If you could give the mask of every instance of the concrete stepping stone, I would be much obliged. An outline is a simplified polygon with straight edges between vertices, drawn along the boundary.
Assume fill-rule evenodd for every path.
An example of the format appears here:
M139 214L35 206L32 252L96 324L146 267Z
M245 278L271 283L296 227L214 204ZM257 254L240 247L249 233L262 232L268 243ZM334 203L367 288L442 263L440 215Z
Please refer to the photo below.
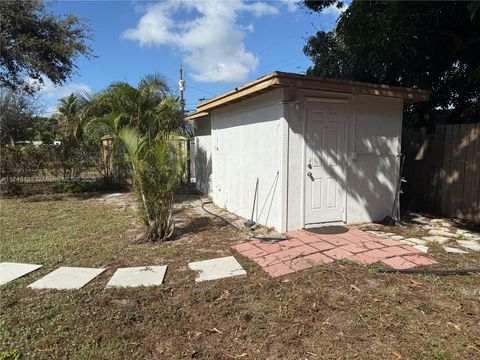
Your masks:
M456 238L459 236L455 233L450 232L446 231L445 231L433 229L429 231L429 234L434 236L438 236L450 238Z
M381 236L385 234L384 232L380 231L371 230L367 230L366 232L372 234L372 235L376 235Z
M422 239L427 241L430 242L435 242L440 244L444 244L445 242L449 241L449 238L441 236L435 235L436 236L432 236L422 237Z
M108 199L122 196L124 194L120 193L109 193L111 194L106 194L101 197L104 199Z
M42 267L43 265L30 264L22 263L2 262L0 265L0 286L5 284L16 279L26 275Z
M469 240L478 240L476 241L480 240L480 236L478 234L468 233L464 233L464 237Z
M426 245L428 241L416 238L406 238L408 239L404 239L404 241L410 244L422 245Z
M476 251L480 251L480 244L472 240L457 240L457 243L461 246L468 249Z
M140 267L135 267L121 268L117 269L113 276L107 284L106 287L127 287L150 286L157 286L162 285L167 268L167 266L142 266Z
M100 268L93 268L71 267L60 267L42 278L31 284L28 287L35 289L56 289L61 290L80 289L107 269Z
M191 269L198 272L198 274L195 280L196 282L200 282L242 275L246 275L247 273L233 256L226 257L194 262L189 263L188 266Z
M413 247L423 252L424 253L428 253L429 248L427 246L423 245L413 245Z
M457 248L451 247L443 246L443 249L448 253L465 254L468 252Z
M415 217L417 218L414 218L410 221L423 225L430 225L430 222L424 217Z

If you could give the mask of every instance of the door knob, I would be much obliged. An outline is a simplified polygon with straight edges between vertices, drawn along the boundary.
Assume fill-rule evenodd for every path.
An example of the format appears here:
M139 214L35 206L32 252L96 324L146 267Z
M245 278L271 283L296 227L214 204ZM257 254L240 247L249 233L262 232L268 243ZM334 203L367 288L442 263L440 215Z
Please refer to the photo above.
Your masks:
M307 175L309 177L312 179L313 179L312 173L310 172L308 172Z

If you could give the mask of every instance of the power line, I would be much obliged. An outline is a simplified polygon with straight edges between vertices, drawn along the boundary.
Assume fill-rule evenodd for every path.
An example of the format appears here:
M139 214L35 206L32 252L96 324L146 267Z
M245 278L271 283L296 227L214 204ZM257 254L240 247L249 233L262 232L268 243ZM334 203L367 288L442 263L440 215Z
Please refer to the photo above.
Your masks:
M268 52L274 48L278 46L288 42L300 35L303 33L295 33L281 41L274 44L266 48L261 49L261 51L257 52L256 56L257 55L262 55ZM255 50L252 50L252 52L255 52Z
M265 69L280 66L286 66L296 62L298 61L292 62L290 61L294 59L299 59L307 56L303 55L303 54L300 55L298 55L291 57L286 58L280 61L261 66L260 68L256 69L256 71L260 71ZM290 62L287 64L285 64L285 62Z
M215 96L217 94L210 91L203 89L202 89L189 85L186 84L185 87L193 89L201 92L210 94Z

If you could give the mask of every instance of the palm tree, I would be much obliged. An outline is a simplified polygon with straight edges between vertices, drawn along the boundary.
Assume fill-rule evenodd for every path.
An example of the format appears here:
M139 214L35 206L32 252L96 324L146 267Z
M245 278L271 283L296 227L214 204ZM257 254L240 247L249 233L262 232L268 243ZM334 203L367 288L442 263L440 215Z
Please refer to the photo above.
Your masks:
M148 241L167 240L173 234L174 226L172 219L173 205L177 188L180 183L184 169L184 156L178 146L168 138L157 138L152 141L147 135L143 135L135 128L126 125L120 131L118 135L125 147L128 160L132 167L133 178L139 202L143 222L146 227Z
M181 104L173 95L164 78L158 74L152 74L142 78L136 88L125 82L114 82L104 91L89 97L84 97L84 114L91 119L86 127L87 129L100 124L107 127L116 140L122 143L126 151L126 158L132 169L135 191L137 192L143 221L146 227L148 239L152 241L158 240L163 241L170 237L173 231L172 210L175 193L180 183L184 169L184 156L173 142L176 135L187 133L190 129L185 120Z
M76 95L73 93L63 98L59 99L56 112L51 116L57 120L56 128L61 130L64 142L76 142L82 138L83 132L83 127L79 115L79 110L80 108L78 99Z
M192 129L184 119L184 114L179 100L174 97L164 77L158 74L150 74L141 79L136 88L125 82L114 82L104 91L90 97L84 97L83 101L87 104L85 111L91 111L92 107L96 109L96 114L91 122L92 125L102 123L110 128L114 134L118 134L121 128L127 125L138 129L140 133L146 135L151 139L171 132L187 134Z
M72 155L83 139L84 131L84 119L80 116L82 107L80 99L77 95L73 93L59 100L56 111L51 118L56 121L55 130L61 133L62 138L61 159L61 166L63 170L63 175L64 179L73 175L72 172L74 167L72 163Z

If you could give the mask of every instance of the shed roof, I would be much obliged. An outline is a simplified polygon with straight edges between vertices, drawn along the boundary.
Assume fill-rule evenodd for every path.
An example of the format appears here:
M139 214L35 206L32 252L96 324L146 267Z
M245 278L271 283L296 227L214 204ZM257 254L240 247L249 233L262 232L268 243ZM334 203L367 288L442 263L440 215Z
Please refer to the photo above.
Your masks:
M194 120L208 115L211 110L255 96L259 95L277 88L288 88L290 87L309 90L317 90L353 94L361 94L378 96L402 98L407 102L412 103L427 101L431 95L429 91L419 89L389 86L362 82L341 80L325 79L311 76L292 73L280 72L276 71L234 89L230 91L198 104L195 113L187 116L187 120Z

